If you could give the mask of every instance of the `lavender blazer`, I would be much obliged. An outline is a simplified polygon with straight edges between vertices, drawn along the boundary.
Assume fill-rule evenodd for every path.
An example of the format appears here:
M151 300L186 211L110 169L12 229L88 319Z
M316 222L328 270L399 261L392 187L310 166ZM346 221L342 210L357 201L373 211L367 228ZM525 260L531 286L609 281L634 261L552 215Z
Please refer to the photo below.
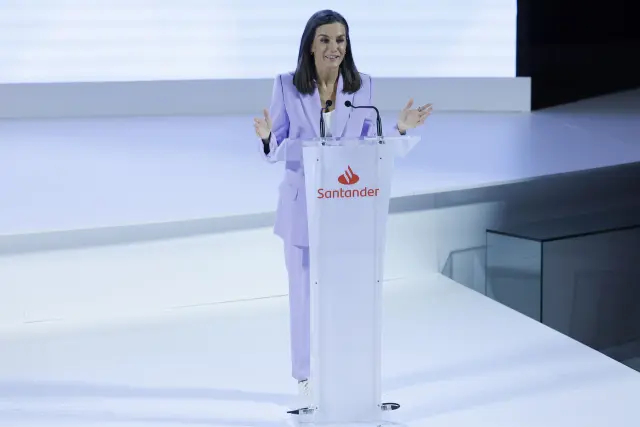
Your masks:
M273 162L272 155L280 143L287 138L294 139L312 139L320 136L320 124L321 101L317 88L312 95L301 95L293 84L293 73L277 75L274 84L269 112L272 122L272 131L269 154L265 156L262 142L260 141L260 152L267 161ZM305 179L302 161L286 161L285 166L285 176L279 188L279 198L274 229L275 234L281 237L286 243L302 247L308 247L307 207L305 193ZM345 106L345 101L349 100L355 105L375 105L372 96L372 81L370 76L361 73L362 87L354 94L343 93L343 80L341 74L338 81L335 109L331 122L331 136L336 137L345 137L376 136L376 117L373 109L353 109ZM399 132L395 127L385 135L400 136Z

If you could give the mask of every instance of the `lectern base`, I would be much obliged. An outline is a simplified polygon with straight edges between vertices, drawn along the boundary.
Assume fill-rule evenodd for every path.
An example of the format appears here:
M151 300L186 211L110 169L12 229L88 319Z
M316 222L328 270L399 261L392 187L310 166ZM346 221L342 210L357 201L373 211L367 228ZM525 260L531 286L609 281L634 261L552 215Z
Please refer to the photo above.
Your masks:
M305 421L293 418L287 422L287 427L409 427L405 424L382 419L374 422L348 423L317 423L313 421Z
M396 410L400 408L400 404L396 403L388 402L386 403L382 403L380 406L382 411L391 411Z
M293 410L287 411L288 414L293 415L292 420L292 424L296 426L318 426L327 427L374 426L378 427L385 426L403 426L400 424L391 420L388 414L389 412L394 411L400 408L400 404L391 402L386 402L379 405L380 409L380 416L377 420L373 420L368 422L360 422L356 423L350 422L346 423L326 422L318 422L315 418L318 409L314 407L306 407Z
M303 422L299 422L296 420L292 420L286 424L290 427L310 427L314 426L323 427L409 427L405 424L387 421L383 421L367 423L335 423L319 424Z

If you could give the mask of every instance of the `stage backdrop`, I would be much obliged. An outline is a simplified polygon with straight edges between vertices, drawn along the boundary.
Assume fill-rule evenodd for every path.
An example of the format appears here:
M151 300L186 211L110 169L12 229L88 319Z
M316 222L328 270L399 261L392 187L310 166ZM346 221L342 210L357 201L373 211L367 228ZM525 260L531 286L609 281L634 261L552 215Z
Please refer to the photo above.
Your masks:
M3 0L0 20L0 83L19 82L61 82L268 78L295 66L299 41L304 25L311 14L319 9L332 8L343 14L352 26L352 39L359 68L378 77L514 77L516 46L516 0L400 0L380 2L367 0L292 1L288 0Z
M319 9L330 8L341 12L350 23L353 50L359 70L375 77L374 101L381 110L396 111L412 97L421 103L432 102L438 111L530 111L530 78L516 78L516 0L406 0L384 1L358 0L269 0L1 0L0 12L0 118L103 116L254 114L269 104L274 76L295 69L300 38L308 18Z

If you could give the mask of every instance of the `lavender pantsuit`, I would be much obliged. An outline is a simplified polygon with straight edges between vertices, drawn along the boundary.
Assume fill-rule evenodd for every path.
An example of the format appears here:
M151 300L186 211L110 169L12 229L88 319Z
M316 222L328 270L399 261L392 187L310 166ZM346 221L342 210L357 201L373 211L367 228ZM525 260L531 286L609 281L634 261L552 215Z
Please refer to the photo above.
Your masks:
M298 381L308 379L310 374L310 300L309 251L304 171L302 162L297 161L286 161L284 179L280 185L274 232L283 239L285 260L289 283L290 325L291 341L292 374ZM320 137L319 119L322 106L318 90L311 95L304 95L298 92L293 83L293 73L277 75L274 83L269 113L272 121L272 131L269 154L265 155L261 142L260 152L267 161L274 161L271 157L280 143L287 138L294 139L307 139ZM348 137L375 136L376 127L375 114L372 109L354 109L346 107L344 103L348 100L355 105L375 105L372 96L372 79L367 75L362 74L362 87L354 94L343 93L343 78L339 76L335 106L330 130L333 137ZM394 127L388 135L399 136L399 131Z

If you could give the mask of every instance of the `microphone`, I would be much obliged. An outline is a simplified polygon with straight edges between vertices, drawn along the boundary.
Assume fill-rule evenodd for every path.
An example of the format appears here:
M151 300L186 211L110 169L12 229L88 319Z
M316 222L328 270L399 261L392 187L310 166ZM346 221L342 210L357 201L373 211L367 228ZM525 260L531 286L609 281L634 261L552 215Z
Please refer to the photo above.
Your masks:
M378 138L382 138L382 126L381 117L378 109L374 106L356 106L352 104L349 100L345 101L345 107L358 108L366 108L375 110L376 114L377 134Z
M328 109L332 104L332 100L327 100L325 105L326 106L321 109L320 118L320 134L321 138L325 138L326 132L324 119L323 114L327 108Z

